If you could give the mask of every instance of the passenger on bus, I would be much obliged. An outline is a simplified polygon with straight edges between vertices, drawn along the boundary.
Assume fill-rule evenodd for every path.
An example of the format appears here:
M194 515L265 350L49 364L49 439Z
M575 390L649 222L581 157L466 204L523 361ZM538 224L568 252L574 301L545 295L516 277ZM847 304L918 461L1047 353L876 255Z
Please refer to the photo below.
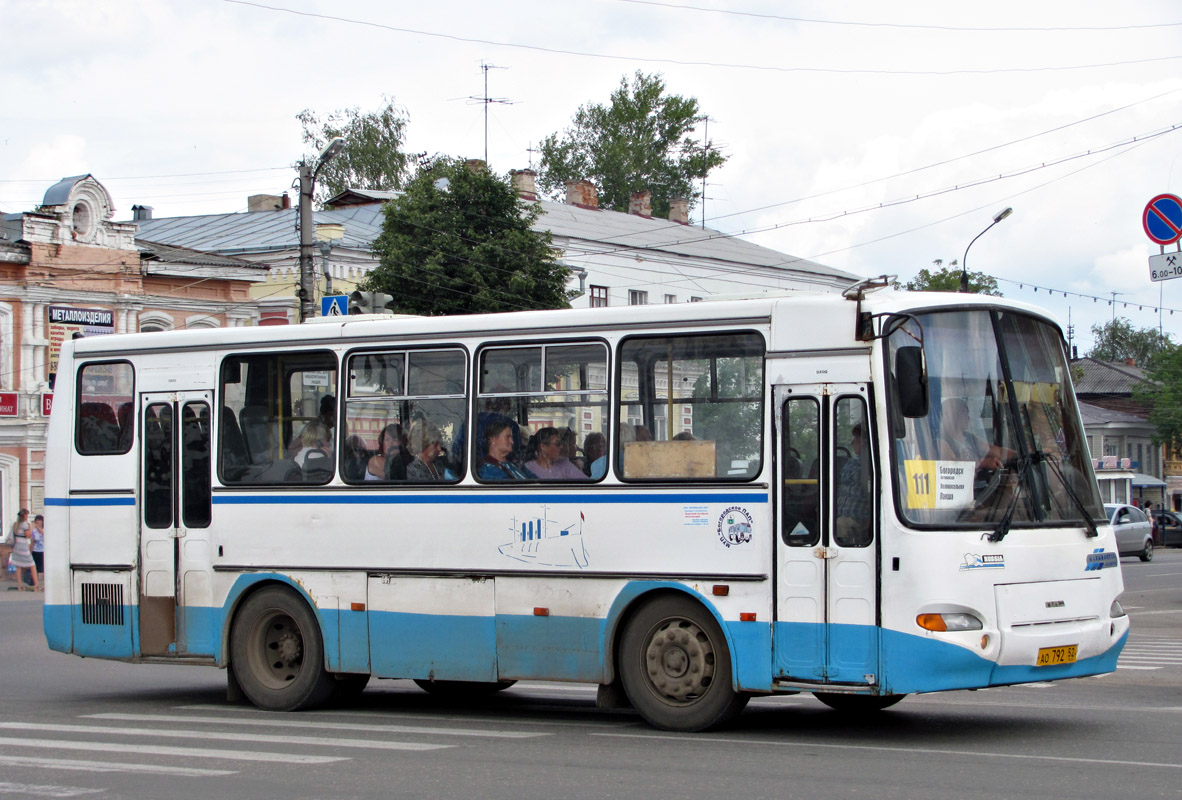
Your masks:
M835 540L840 546L867 546L871 540L871 525L873 510L869 473L862 457L864 441L862 423L852 426L850 446L852 454L845 462L841 469L836 490L835 505L836 509Z
M513 454L518 457L524 456L525 448L518 423L511 418L510 413L512 409L510 397L489 397L485 402L485 410L478 412L476 423L476 441L482 448L486 440L487 426L491 423L501 421L508 423L512 431L513 443ZM451 448L452 464L463 464L467 437L466 424L460 431ZM493 391L503 391L504 387L497 386Z
M342 471L345 478L352 481L363 480L367 463L370 455L361 436L354 434L346 437L344 445L344 455L342 463Z
M606 454L606 438L603 433L597 431L588 434L584 441L583 450L586 463L586 470L588 475L594 477L592 474L596 464Z
M444 480L444 470L440 456L443 451L440 430L428 420L418 419L411 423L408 444L415 458L406 468L407 479L416 482L431 482Z
M295 456L294 460L300 467L304 467L307 460L311 454L318 453L312 458L331 457L332 449L330 434L328 428L316 419L306 424L300 438L300 450Z
M537 433L537 452L535 458L525 464L525 469L541 480L586 480L587 476L566 457L563 432L553 427L544 427Z
M403 440L403 432L400 424L394 423L386 426L379 437L378 452L369 459L364 477L366 481L396 480L406 480L406 468L407 462L404 457Z
M976 463L978 469L998 469L1002 466L1004 450L983 440L971 431L969 406L963 398L948 398L942 404L942 410L940 434L940 456L942 460L971 461Z
M493 481L516 480L532 480L536 477L530 470L511 461L514 448L513 430L509 422L502 420L489 423L485 429L485 458L478 470L478 477L483 480Z

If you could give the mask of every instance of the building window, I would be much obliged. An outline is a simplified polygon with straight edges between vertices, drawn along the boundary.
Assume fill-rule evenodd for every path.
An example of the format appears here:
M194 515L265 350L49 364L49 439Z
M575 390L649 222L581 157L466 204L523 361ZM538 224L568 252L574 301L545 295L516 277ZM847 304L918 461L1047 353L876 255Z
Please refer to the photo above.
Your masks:
M590 290L590 307L604 307L608 306L608 287L591 285Z
M690 301L691 302L700 302L704 299L703 298L699 296L691 296Z
M639 290L629 290L629 305L644 305L648 303L648 292Z
M664 294L664 304L673 304L677 302L676 295L672 294Z

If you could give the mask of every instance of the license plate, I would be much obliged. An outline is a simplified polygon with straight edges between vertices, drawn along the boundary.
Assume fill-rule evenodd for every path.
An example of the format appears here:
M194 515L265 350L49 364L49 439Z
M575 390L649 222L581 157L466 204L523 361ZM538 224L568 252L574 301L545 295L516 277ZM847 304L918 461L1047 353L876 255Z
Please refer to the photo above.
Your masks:
M1050 666L1074 663L1077 658L1077 653L1078 645L1069 645L1056 647L1040 648L1037 653L1036 666Z

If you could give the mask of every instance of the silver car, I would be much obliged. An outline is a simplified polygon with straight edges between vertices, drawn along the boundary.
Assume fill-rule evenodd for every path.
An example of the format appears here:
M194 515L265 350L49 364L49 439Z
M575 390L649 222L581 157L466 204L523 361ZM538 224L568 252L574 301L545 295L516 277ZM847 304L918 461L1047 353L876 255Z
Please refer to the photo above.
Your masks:
M1141 509L1131 505L1121 504L1105 504L1104 507L1107 517L1114 527L1120 556L1138 556L1142 561L1149 562L1153 557L1152 523Z

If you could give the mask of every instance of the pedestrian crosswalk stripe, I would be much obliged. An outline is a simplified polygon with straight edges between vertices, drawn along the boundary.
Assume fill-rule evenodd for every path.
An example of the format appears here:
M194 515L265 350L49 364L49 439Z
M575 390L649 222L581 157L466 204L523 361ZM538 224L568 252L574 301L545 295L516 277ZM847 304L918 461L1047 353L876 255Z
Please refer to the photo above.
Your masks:
M235 774L236 770L226 770L144 764L140 764L55 758L30 757L6 754L0 756L0 764L48 769L91 772L123 772L178 776L179 777L214 777Z
M217 758L230 760L309 764L324 764L339 761L350 760L346 757L322 756L239 750L184 747L171 747L87 741L68 741L62 740L0 737L0 748L13 747L34 747L46 750L77 750L91 752L115 752L125 756L132 754L172 756L183 758Z
M358 739L337 739L317 737L202 731L184 731L142 728L126 728L111 726L76 725L18 722L1 722L0 728L52 732L119 735L124 736L142 736L222 741L242 741L254 743L262 742L284 744L391 750L423 751L447 748L453 745L409 742L370 741Z
M446 736L481 737L521 739L552 735L545 732L487 730L421 726L360 724L351 722L334 722L315 720L292 720L274 716L266 719L254 718L238 718L227 716L197 716L150 714L133 714L112 712L86 715L82 718L118 721L147 722L164 722L176 724L209 723L235 725L337 730L345 730L360 734L365 733L427 734Z

